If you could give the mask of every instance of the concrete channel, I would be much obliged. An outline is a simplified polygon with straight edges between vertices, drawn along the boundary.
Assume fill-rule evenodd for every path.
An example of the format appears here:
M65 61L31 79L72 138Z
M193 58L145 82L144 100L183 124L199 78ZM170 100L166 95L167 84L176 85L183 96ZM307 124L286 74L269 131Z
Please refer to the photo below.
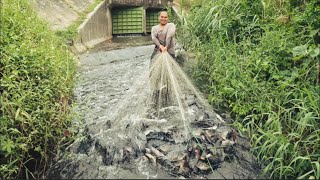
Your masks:
M45 177L51 179L104 179L108 178L153 179L181 178L238 179L255 179L260 177L261 170L256 159L250 152L250 145L248 139L240 135L232 128L207 104L201 98L179 66L175 63L173 71L181 74L172 74L179 79L177 86L181 87L181 98L184 106L185 120L181 120L181 111L174 105L159 109L157 113L162 115L156 118L152 103L149 80L150 56L154 47L147 36L152 25L158 23L155 19L155 14L168 5L172 6L173 0L104 0L88 16L78 29L78 36L72 43L79 54L79 66L77 72L77 84L74 92L75 98L73 109L75 115L73 127L75 131L76 140L66 148L59 150ZM56 1L57 6L50 13L58 12L65 13L66 20L60 20L61 26L55 17L51 18L56 29L65 28L84 9L82 5L89 6L94 0L73 1L69 0ZM37 10L49 9L44 3L53 3L48 0L36 0L44 7ZM120 35L141 35L141 37L115 37ZM186 63L189 58L183 58ZM185 132L190 135L184 136ZM177 53L182 53L177 49Z

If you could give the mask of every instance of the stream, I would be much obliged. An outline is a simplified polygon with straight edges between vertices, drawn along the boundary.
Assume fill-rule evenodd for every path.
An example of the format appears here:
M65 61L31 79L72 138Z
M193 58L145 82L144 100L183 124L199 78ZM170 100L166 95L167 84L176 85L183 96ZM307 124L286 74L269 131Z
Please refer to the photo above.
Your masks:
M227 125L223 118L213 111L210 105L204 103L200 92L196 92L192 85L180 85L190 83L176 64L172 77L181 74L181 77L177 77L180 84L173 84L181 89L179 98L181 102L179 107L173 104L155 109L150 86L150 57L154 47L146 37L120 37L112 42L106 42L87 52L79 55L79 65L77 73L77 84L74 92L75 100L73 106L74 116L73 128L77 129L76 140L66 148L59 151L52 166L49 170L46 178L53 179L116 179L120 178L141 179L193 178L224 179L255 179L260 178L261 170L256 159L250 152L250 144L248 139L242 136L233 128Z

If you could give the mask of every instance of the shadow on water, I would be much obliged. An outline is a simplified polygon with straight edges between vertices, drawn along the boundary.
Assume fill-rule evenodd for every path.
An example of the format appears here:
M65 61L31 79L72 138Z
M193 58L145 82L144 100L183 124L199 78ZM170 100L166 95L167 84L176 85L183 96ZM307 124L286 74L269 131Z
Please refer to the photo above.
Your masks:
M79 106L74 108L84 122L79 124L79 138L56 157L56 162L48 172L47 178L208 178L212 179L235 178L259 178L260 170L255 158L249 153L250 147L247 139L239 135L236 130L229 127L219 115L215 113L192 84L181 68L169 54L165 53L157 54L151 64L149 58L154 46L129 47L128 48L110 51L98 51L80 55L81 66L78 72L80 79L75 92Z

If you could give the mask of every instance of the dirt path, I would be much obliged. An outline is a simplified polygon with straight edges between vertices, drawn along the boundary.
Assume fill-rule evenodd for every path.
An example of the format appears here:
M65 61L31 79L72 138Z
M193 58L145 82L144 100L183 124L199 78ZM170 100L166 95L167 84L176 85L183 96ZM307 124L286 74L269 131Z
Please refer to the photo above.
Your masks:
M49 170L47 178L79 178L83 179L104 178L203 178L217 179L246 178L259 178L260 171L255 159L249 152L248 140L239 136L236 132L225 124L219 115L201 105L194 94L189 94L185 96L187 116L188 121L183 123L175 105L160 109L161 118L155 117L155 111L149 106L152 102L149 85L149 58L154 45L137 46L103 52L104 48L109 50L112 45L105 44L86 54L80 55L80 66L78 72L79 80L75 90L76 102L74 110L78 115L74 127L79 129L79 138L64 151L60 152L56 159L55 165ZM121 45L112 44L116 47L121 47ZM130 45L126 43L124 47Z

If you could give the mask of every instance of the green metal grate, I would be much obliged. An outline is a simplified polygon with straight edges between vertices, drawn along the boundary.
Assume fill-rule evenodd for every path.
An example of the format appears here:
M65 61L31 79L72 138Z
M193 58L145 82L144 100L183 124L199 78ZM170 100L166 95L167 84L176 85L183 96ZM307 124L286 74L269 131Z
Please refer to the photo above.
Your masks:
M159 14L160 10L158 9L147 9L146 14L146 30L149 34L151 32L152 26L159 24Z
M143 33L143 7L126 7L125 8L117 9L112 9L112 14L113 34L120 34L139 33Z

